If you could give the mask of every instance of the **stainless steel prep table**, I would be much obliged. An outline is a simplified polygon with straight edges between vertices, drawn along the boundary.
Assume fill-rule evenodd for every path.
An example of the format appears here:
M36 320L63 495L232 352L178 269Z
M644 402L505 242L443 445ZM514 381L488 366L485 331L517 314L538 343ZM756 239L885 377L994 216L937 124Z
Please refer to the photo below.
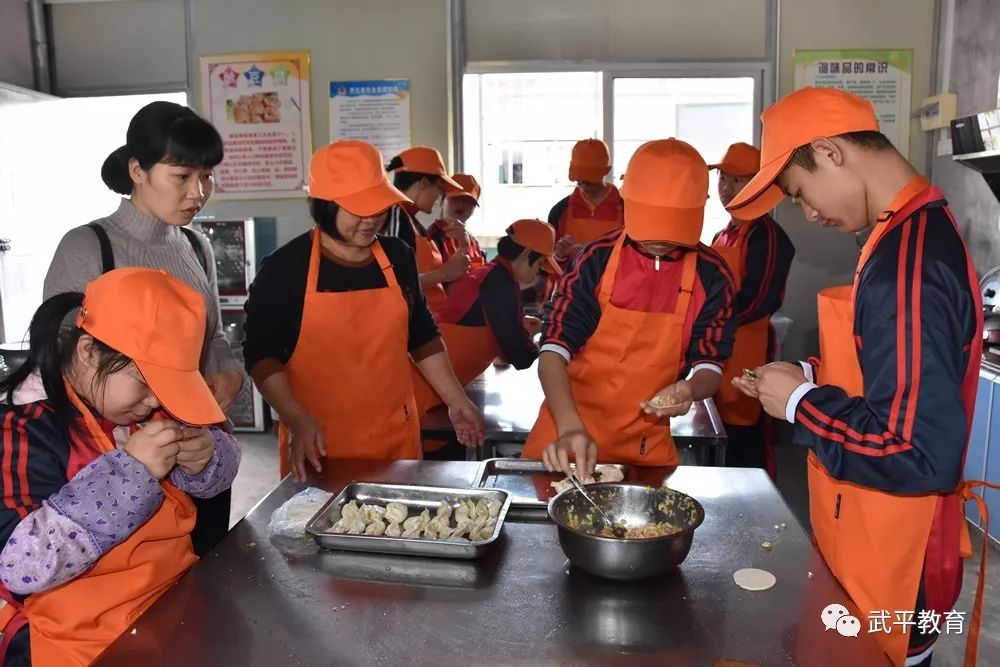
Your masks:
M852 639L822 629L819 612L829 603L844 604L868 626L832 577L780 495L763 471L683 466L675 470L645 469L643 482L666 483L701 500L707 515L679 572L664 579L627 584L596 579L569 567L558 545L555 527L548 523L508 523L497 549L477 562L457 567L454 562L320 551L307 543L295 549L268 540L267 525L273 510L304 487L286 478L204 559L140 618L133 633L126 633L98 660L100 665L181 664L194 666L431 664L436 665L502 664L608 664L711 665L715 658L750 661L765 665L888 665L867 631ZM478 465L467 462L419 462L331 461L311 483L334 492L352 480L463 486L473 482ZM752 565L773 571L779 583L768 592L750 593L733 584L732 571ZM775 542L770 552L760 547L764 538ZM788 524L775 536L773 525Z

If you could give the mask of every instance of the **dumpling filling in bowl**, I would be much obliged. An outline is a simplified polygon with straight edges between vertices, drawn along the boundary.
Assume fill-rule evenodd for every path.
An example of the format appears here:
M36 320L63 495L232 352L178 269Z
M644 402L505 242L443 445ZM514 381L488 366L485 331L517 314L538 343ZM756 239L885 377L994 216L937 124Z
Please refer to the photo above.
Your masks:
M644 526L629 528L627 529L623 539L642 539L662 537L674 534L682 531L684 527L667 522L656 522ZM587 532L603 537L616 538L611 526L604 525L599 531L595 532L592 530L593 526L581 526L581 528Z

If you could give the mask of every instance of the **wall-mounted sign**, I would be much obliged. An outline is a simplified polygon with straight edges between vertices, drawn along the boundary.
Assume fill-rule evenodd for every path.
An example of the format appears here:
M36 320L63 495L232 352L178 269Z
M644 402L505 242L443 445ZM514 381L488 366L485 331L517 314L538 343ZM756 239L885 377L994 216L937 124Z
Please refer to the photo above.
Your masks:
M865 98L872 102L879 120L881 131L904 157L908 157L910 138L912 64L913 55L910 49L888 50L796 50L793 55L795 71L795 89L808 86L837 88Z
M411 145L410 108L410 86L407 78L363 81L336 81L330 83L330 123L331 141L342 139L356 139L365 141L377 147L387 161Z
M225 148L225 158L216 170L214 199L251 199L293 197L304 197L312 148L309 86L310 82L309 53L293 52L210 55L200 57L202 114L221 132Z

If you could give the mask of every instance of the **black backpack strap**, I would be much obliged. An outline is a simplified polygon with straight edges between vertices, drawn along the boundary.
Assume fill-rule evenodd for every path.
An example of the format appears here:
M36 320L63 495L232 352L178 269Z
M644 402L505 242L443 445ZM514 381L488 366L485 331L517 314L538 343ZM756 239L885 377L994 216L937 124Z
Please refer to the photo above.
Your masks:
M193 249L207 277L208 275L208 263L204 248L197 237L199 235L193 230L186 227L180 227L181 230L187 238Z
M115 268L115 264L113 252L110 240L105 229L98 222L92 222L87 225L94 233L97 236L100 247L102 267L102 274L110 271Z

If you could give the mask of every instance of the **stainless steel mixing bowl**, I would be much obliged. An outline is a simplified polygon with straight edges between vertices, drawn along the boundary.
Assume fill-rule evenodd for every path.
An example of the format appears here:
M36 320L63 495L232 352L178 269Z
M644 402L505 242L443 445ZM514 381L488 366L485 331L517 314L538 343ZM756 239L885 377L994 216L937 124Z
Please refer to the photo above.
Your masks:
M587 491L615 521L624 519L627 528L635 528L658 522L667 522L684 527L678 532L667 536L638 539L622 539L589 534L585 526L597 533L601 526L599 517L592 507L575 488L565 491L551 500L548 507L549 516L557 525L561 547L569 560L576 566L598 576L620 580L634 580L656 576L675 569L688 555L695 529L704 521L704 509L698 501L687 495L668 488L622 483L599 483L587 486Z

